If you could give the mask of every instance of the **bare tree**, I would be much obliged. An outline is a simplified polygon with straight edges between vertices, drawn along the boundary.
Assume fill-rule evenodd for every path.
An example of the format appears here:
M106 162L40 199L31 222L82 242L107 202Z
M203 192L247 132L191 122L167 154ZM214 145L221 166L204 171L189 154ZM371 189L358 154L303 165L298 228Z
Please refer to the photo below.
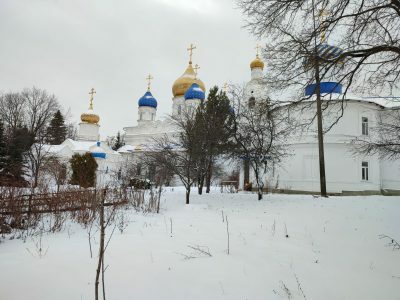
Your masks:
M259 98L256 102L247 101L243 101L243 96L239 89L238 93L232 92L233 96L232 98L234 106L234 139L237 145L233 153L235 157L248 162L254 173L257 186L258 200L262 200L264 184L263 174L266 174L275 165L279 164L283 157L287 156L287 138L290 133L290 127L281 103L275 102L268 98Z
M391 109L387 109L379 112L375 126L367 129L369 131L368 135L364 135L357 138L353 141L354 148L356 153L360 153L368 155L378 154L381 158L394 159L400 158L400 107L396 107Z
M304 87L313 81L313 77L305 67L305 63L313 56L315 38L321 41L321 45L328 41L340 47L341 51L335 51L334 55L320 55L321 63L321 81L333 78L345 86L345 94L351 85L360 92L391 92L394 88L398 87L400 70L400 2L388 0L349 1L341 0L328 1L324 0L309 0L305 1L291 0L285 1L267 0L237 0L238 5L246 16L247 26L257 37L267 39L264 53L270 67L267 76L268 81L275 90L287 90L297 86L297 96L302 96Z
M54 95L49 95L46 90L42 90L34 87L30 89L24 89L21 94L21 96L24 101L26 119L25 122L29 130L34 136L38 136L39 132L44 131L56 112L59 108L58 101Z
M154 149L148 154L153 156L153 160L158 165L165 169L170 170L171 173L179 177L186 190L186 204L189 204L190 194L191 188L193 184L197 179L198 173L199 162L196 158L196 154L199 150L196 138L198 132L196 126L196 122L193 116L193 111L183 111L182 115L171 117L171 121L177 129L177 132L174 136L170 135L164 135L163 137L154 139Z
M51 176L56 184L57 188L57 193L59 192L60 188L60 186L66 183L67 179L67 163L62 162L61 159L53 155L51 155L46 158L46 160L44 164L44 168L45 172Z
M21 97L19 93L10 92L0 96L0 116L3 123L5 127L11 131L15 130L20 127L25 123L25 100Z

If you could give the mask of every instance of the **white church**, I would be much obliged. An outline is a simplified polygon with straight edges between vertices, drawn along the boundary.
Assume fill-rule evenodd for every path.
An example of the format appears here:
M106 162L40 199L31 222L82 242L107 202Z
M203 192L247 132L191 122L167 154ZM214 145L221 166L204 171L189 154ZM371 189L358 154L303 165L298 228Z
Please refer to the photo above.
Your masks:
M391 101L383 99L369 99L346 95L344 114L337 124L324 136L327 192L331 194L389 194L400 193L400 160L388 161L375 156L364 157L355 155L352 150L351 141L357 137L370 134L368 128L374 125L378 117L396 108ZM99 125L100 119L93 109L93 98L94 90L91 91L89 110L81 115L78 137L76 141L68 139L60 145L52 146L51 151L66 159L76 153L91 152L99 164L99 173L110 179L118 172L129 157L139 157L142 152L151 148L152 139L166 134L171 136L178 131L168 119L161 120L157 119L157 101L151 92L150 84L151 76L149 75L148 89L138 101L138 114L137 125L123 128L125 145L115 152L104 142L100 142ZM265 186L276 191L288 193L316 193L320 191L317 136L313 129L308 132L294 132L288 143L290 153L284 161L271 172L264 174ZM184 73L172 84L172 115L179 115L185 110L194 109L207 98L205 84L197 77L197 65L193 66L192 59L192 52L195 47L191 45L189 62ZM245 88L245 101L252 99L256 101L266 96L266 91L263 83L264 63L257 54L255 59L250 63L251 77ZM341 85L333 82L322 82L321 86L322 100L341 103ZM239 189L243 189L246 183L252 182L255 188L254 175L246 162L241 160ZM293 111L293 118L311 117L317 110L311 106L308 112ZM323 117L325 121L332 117L332 110L325 110ZM305 92L306 96L312 96L313 91L308 86Z

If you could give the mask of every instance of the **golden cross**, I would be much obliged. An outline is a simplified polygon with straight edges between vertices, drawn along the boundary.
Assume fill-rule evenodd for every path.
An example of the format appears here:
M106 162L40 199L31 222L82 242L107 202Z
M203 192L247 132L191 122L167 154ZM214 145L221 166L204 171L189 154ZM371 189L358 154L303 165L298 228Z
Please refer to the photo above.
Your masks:
M256 48L255 46L256 52L256 56L258 59L259 55L259 51L261 48L261 47L257 42Z
M148 84L148 91L150 91L151 81L151 80L155 78L150 75L152 74L149 74L146 78L146 79L148 82L147 86Z
M327 26L323 25L325 21L324 22L324 17L328 16L330 12L324 9L320 9L318 13L318 17L321 28L321 34L320 39L321 43L322 43L326 41L326 27Z
M197 64L196 64L193 69L194 69L195 75L195 79L197 79L198 69L200 69L200 66Z
M90 104L89 109L93 109L93 101L94 95L96 92L94 88L92 88L89 93L90 97Z
M191 65L192 61L192 58L193 50L196 49L196 46L195 46L191 43L189 48L186 49L189 51L190 58L189 62Z

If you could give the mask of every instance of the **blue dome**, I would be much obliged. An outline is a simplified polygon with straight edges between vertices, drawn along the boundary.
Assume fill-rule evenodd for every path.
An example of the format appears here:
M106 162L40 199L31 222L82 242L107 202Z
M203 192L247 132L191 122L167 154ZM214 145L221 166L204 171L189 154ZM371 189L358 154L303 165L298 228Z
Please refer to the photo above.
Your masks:
M153 96L150 91L148 91L139 99L138 103L139 107L144 106L150 107L157 108L157 101Z
M184 96L185 100L196 99L204 100L205 98L205 94L204 92L197 83L193 83L185 93Z
M334 60L338 58L343 52L343 50L338 47L334 46L325 43L321 43L323 44L319 44L316 48L316 50L318 57L319 57L326 60Z

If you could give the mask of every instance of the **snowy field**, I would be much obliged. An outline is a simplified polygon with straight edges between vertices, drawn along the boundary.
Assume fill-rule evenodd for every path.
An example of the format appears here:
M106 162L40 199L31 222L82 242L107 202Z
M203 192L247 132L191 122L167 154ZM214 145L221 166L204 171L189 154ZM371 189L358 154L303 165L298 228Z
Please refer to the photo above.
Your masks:
M122 234L116 229L106 253L106 295L109 300L130 299L307 299L400 299L400 252L384 246L389 242L378 238L378 234L387 234L400 241L400 197L367 196L363 197L332 197L325 199L294 195L268 195L259 203L254 194L222 194L216 191L209 195L198 196L193 189L190 205L185 205L183 189L164 193L161 213L146 215L131 210L127 212L129 223ZM29 238L24 244L22 240L4 240L0 245L0 300L94 299L94 282L97 257L90 258L87 231L76 224L70 224L63 232L42 236L42 248L48 252L42 257L38 257L34 239ZM226 221L222 223L222 212L228 219L230 238L230 253L227 255L227 234ZM187 246L205 250L210 256ZM97 240L93 242L94 249L98 247Z

